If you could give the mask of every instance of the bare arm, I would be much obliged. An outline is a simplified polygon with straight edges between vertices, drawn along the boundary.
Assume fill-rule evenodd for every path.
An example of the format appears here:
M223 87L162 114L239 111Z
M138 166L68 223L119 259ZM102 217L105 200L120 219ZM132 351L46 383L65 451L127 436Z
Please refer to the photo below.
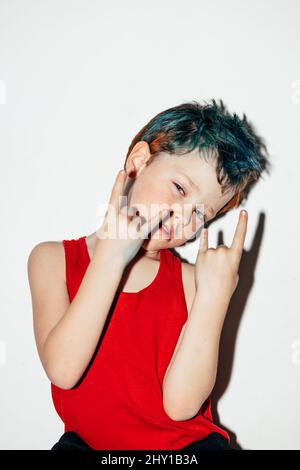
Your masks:
M238 269L243 250L247 227L248 215L246 211L241 211L231 246L220 245L216 249L208 247L208 232L206 228L202 230L199 249L195 266L195 277L196 293L188 320L183 327L171 361L165 375L163 385L163 393L164 407L175 420L185 420L194 417L210 394L216 379L220 336L231 297L237 285L238 279Z
M120 206L121 198L124 194L126 171L120 171L117 176L112 190L107 211L102 225L97 232L98 237L92 258L88 266L75 297L70 304L63 274L65 270L64 256L61 251L63 248L61 243L53 242L43 242L35 246L28 257L28 275L32 298L35 337L40 358L47 375L54 384L66 389L71 388L78 382L89 363L96 348L110 309L112 302L126 266L139 250L145 238L156 230L161 220L165 221L165 211L161 210L152 217L143 222L140 217L127 211L127 206Z
M204 402L210 394L214 386L216 378L218 358L219 344L223 321L225 317L228 305L228 301L219 301L214 298L209 299L196 294L188 319L182 328L181 333L170 363L165 375L163 391L164 406L170 416L175 420L186 420L192 418L199 410Z
M120 262L112 256L103 256L97 244L92 258L73 301L70 304L64 276L65 264L62 244L57 242L42 242L35 246L28 257L28 275L31 292L35 336L39 355L44 368L50 380L56 385L65 389L72 388L81 377L89 362L95 350L124 269Z

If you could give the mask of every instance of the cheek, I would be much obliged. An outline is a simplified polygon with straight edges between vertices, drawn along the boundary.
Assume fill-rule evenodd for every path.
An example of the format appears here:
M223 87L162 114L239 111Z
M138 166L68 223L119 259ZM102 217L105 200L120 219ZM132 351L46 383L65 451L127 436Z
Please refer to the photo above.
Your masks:
M158 212L160 204L171 206L172 201L170 201L170 198L165 190L156 185L152 185L147 187L142 187L142 185L137 185L132 187L132 192L128 196L128 207L134 207L138 210L140 215L142 215L146 218L150 218L154 216Z
M192 217L191 228L192 235L194 235L200 228L204 223L204 221L197 216L195 212Z
M137 183L133 185L131 194L129 197L129 201L130 205L144 205L150 212L152 203L154 205L152 211L157 212L157 205L162 204L170 206L174 202L169 190L157 182L149 184L146 182L140 185L138 181Z
M178 229L178 235L177 237L178 241L183 240L185 241L195 237L195 235L198 231L203 225L203 221L197 217L195 213L194 213L191 218L190 222L188 224L184 225L183 221L182 224Z

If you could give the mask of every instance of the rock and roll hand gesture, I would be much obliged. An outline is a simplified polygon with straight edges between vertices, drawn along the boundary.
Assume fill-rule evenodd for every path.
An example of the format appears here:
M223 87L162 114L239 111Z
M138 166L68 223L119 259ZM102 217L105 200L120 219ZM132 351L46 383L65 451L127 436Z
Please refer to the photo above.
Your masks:
M237 286L239 277L238 272L244 244L247 228L248 214L246 210L240 211L238 221L231 246L220 245L215 248L208 248L208 229L203 227L200 238L200 243L195 265L195 280L197 292L201 290L201 295L207 296L211 299L215 299L216 295L220 295L225 300L229 301Z

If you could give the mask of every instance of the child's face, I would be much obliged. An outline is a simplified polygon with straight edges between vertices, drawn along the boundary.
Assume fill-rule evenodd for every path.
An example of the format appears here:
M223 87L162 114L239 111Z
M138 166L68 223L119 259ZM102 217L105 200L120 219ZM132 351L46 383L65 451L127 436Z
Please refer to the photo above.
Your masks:
M174 212L165 222L168 229L173 228L173 234L172 239L162 228L143 242L143 247L152 251L180 246L193 237L203 224L214 217L235 194L232 190L222 195L220 183L218 183L213 160L207 161L199 156L199 150L196 149L188 154L181 156L162 153L149 160L146 167L145 163L151 155L148 152L148 144L140 142L141 146L129 155L126 164L127 182L133 178L133 184L125 193L128 197L128 208L135 206L139 210L139 214L149 218L158 213L160 204ZM131 171L139 172L133 177Z

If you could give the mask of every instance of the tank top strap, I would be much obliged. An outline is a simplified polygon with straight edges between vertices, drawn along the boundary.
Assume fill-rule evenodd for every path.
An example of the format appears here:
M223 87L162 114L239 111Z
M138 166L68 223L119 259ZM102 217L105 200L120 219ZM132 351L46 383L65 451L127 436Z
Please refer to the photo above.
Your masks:
M163 254L162 262L164 266L164 270L166 277L172 284L172 288L174 288L174 281L175 283L176 289L181 291L183 286L182 285L182 273L181 262L178 256L174 255L174 253L169 248L162 250Z
M180 259L178 255L173 253L172 249L165 249L165 254L164 256L166 269L165 270L165 275L166 285L165 283L166 292L171 289L172 295L173 296L175 295L178 302L178 306L184 314L184 318L187 314L187 307L185 297L184 287L182 275L182 264Z
M173 274L176 273L176 275L180 274L181 276L181 263L179 258L175 255L173 253L170 249L169 249L160 250L163 252L163 262L167 269L171 271Z
M84 252L82 248L82 239L85 237L81 237L77 239L66 239L62 240L63 245L65 254L65 273L66 283L69 295L70 301L72 300L75 295L84 274L84 271L86 267L85 263Z
M90 261L88 250L86 244L85 235L75 239L63 239L63 243L65 254L65 269L66 283L69 295L70 301L72 301L78 290ZM163 290L176 288L177 292L179 291L181 297L183 292L181 265L180 259L172 253L171 249L165 248L160 251L161 260L159 270L155 280L151 283L151 287L142 290L142 293L151 292L151 288L159 285ZM123 297L128 297L127 293L122 293Z

